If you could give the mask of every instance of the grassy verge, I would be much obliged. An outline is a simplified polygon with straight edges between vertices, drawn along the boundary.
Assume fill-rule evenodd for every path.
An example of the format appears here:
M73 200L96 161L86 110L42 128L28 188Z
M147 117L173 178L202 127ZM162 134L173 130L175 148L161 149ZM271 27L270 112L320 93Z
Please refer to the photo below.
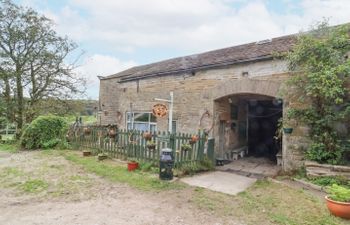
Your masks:
M0 143L0 151L4 151L14 153L18 151L19 147L15 144Z
M89 172L95 173L97 175L106 178L111 181L126 183L133 187L143 190L154 190L158 191L163 190L176 189L183 188L185 185L179 183L173 182L175 183L165 182L160 180L152 174L139 171L131 172L127 171L126 167L110 163L102 162L97 161L95 157L82 157L73 152L68 151L64 151L63 154L66 159L82 166Z
M259 181L250 188L236 196L229 196L224 194L212 192L202 189L196 189L192 200L199 208L206 209L217 215L232 216L241 220L250 225L256 224L263 225L277 224L288 225L341 225L349 224L347 221L331 216L326 208L325 203L320 199L302 191L290 188L283 185L265 181Z

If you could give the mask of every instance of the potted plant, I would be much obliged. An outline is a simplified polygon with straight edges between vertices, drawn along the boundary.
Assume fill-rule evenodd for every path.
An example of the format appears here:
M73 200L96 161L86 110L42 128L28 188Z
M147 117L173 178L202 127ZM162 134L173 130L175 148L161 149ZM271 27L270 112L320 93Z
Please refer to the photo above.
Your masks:
M149 150L155 150L156 146L155 142L153 141L148 141L146 145Z
M189 143L191 144L195 144L199 139L198 135L192 135L190 140Z
M347 219L350 219L350 189L348 188L343 187L336 184L333 184L328 190L329 194L325 197L327 205L328 208L331 213L336 216Z
M107 159L107 157L108 157L106 153L99 153L97 156L99 161L101 161Z
M108 136L111 138L115 138L117 133L117 132L115 128L110 128L108 131Z
M86 128L83 128L84 135L90 135L92 131L93 130L89 127L84 127Z
M145 140L150 141L152 138L152 133L148 132L144 132L146 133L143 133L143 137Z
M192 146L189 144L182 144L181 146L181 150L185 152L192 150Z
M139 166L138 162L134 161L136 160L132 160L127 163L127 167L128 171L132 171L136 170Z

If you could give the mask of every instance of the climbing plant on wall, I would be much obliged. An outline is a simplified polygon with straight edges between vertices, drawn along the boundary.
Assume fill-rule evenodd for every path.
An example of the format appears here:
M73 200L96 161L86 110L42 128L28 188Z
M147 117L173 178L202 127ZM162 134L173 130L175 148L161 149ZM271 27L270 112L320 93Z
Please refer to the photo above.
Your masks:
M347 138L346 125L349 119L350 111L350 106L348 98L349 94L349 85L348 80L350 73L350 62L349 58L350 44L349 33L350 29L349 25L330 27L325 23L321 23L311 31L300 35L294 48L286 57L292 76L287 82L289 89L288 93L291 103L296 102L300 104L291 104L287 113L288 117L306 124L310 129L310 137L311 143L306 152L306 158L323 163L339 164L344 163L344 155L346 150Z

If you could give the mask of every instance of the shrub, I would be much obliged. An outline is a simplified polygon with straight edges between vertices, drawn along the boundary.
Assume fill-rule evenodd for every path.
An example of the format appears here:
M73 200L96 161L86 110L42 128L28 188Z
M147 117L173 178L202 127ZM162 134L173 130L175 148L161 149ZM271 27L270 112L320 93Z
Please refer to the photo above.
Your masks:
M40 116L34 120L24 129L20 142L23 147L27 149L35 149L42 148L46 149L54 147L63 142L64 142L64 135L68 126L64 119L60 117L51 115L49 116Z

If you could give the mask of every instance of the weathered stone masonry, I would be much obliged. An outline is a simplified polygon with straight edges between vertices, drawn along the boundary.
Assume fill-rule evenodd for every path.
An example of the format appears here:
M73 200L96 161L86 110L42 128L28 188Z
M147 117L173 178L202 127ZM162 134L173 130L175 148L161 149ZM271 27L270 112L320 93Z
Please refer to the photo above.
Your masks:
M201 69L192 69L187 71L149 76L134 77L131 79L123 79L123 76L100 77L100 109L102 112L100 120L101 124L116 124L121 128L126 128L126 112L130 111L131 103L133 111L151 111L152 106L157 103L153 98L169 98L169 92L174 91L174 115L173 120L177 121L177 132L197 133L199 128L204 128L199 126L200 119L207 110L212 117L203 126L210 127L211 123L214 123L214 127L211 132L210 135L218 139L218 125L221 115L230 110L224 103L227 96L238 94L254 94L273 97L279 97L279 90L282 82L288 77L286 62L272 58L264 60L254 60L236 63L215 68ZM300 141L299 135L305 135L297 129L292 136L284 137L283 142L283 169L289 170L300 165L302 159L299 145L295 145ZM157 129L163 131L167 130L168 124L167 118L162 119L157 119ZM234 136L231 141L234 145ZM149 68L142 68L146 71Z

